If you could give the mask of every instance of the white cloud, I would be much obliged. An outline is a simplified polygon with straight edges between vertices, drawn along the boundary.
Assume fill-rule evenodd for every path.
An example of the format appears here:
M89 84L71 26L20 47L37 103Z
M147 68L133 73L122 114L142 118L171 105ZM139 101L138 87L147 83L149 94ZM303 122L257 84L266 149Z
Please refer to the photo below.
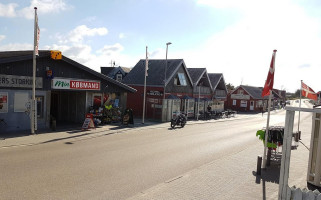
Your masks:
M101 49L98 50L97 53L109 56L115 54L119 53L124 49L123 46L118 43L117 43L113 45L106 45Z
M9 43L11 44L1 45L0 47L0 51L10 51L25 50L33 50L33 46L32 44L22 43Z
M52 50L60 50L63 55L97 71L100 72L100 66L109 66L110 60L116 61L117 65L128 67L132 67L138 61L136 57L132 57L121 54L123 47L118 43L114 45L106 45L101 49L97 51L97 54L93 52L91 47L88 45L81 44L69 46L67 45L56 45L46 46L45 49Z
M72 7L65 3L65 0L32 0L29 6L18 10L18 8L17 10L18 4L12 3L6 5L0 3L0 17L16 17L18 16L23 17L29 19L33 19L34 17L34 7L37 7L37 13L41 14L54 13L58 13Z
M126 37L124 33L120 33L119 36L120 39L122 39Z
M73 43L78 44L83 42L85 36L92 36L90 37L97 36L103 36L108 34L108 32L107 28L103 27L99 28L93 28L91 29L89 28L85 25L80 25L68 33L67 35L58 33L55 37L58 39L59 43L63 43L61 44L68 43Z
M19 5L15 3L6 4L8 5L2 4L0 2L0 17L16 17L16 13L15 8Z
M4 35L0 35L0 42L6 38L6 36Z
M316 71L320 72L321 61L318 55L321 51L320 22L307 15L304 9L288 1L269 1L257 3L251 0L243 1L215 1L200 0L199 3L210 5L218 9L237 8L241 13L241 18L234 24L226 28L221 32L214 35L210 38L200 47L191 51L169 54L169 58L183 57L188 67L206 67L209 72L217 73L223 72L226 82L237 86L241 83L256 86L263 86L267 75L273 49L277 49L276 59L275 88L286 87L289 91L294 91L299 88L300 80L308 79L311 83L312 88L318 88Z
M54 36L53 38L58 38L58 44L49 45L44 48L50 50L56 49L61 51L63 55L97 71L100 72L100 66L109 66L109 62L114 59L119 65L124 66L130 66L137 62L136 58L132 58L121 54L124 48L121 44L117 43L112 45L105 45L101 48L95 51L94 52L90 45L84 44L85 38L86 37L103 36L107 34L108 30L105 28L93 28L91 29L84 25L81 25L69 32L66 36L60 33Z

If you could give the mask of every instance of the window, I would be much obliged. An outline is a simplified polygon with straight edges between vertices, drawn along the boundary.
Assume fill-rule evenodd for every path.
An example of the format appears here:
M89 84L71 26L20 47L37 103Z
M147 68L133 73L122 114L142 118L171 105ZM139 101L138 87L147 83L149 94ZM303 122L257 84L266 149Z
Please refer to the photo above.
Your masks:
M240 108L241 107L247 107L247 101L241 100Z
M233 106L237 105L236 104L236 100L233 100Z
M238 94L244 95L242 94L244 94L244 91L240 89L239 91L238 89Z
M122 74L116 74L116 80L118 81L122 81Z
M27 107L29 102L29 95L26 91L25 93L21 92L16 92L14 95L14 112L23 112L27 111Z
M7 113L8 111L8 93L6 92L0 92L0 113Z
M37 117L39 118L43 118L44 108L44 96L36 96L37 106Z
M179 77L174 79L174 83L175 85L186 86L187 84L184 73L178 73L178 76L176 77Z

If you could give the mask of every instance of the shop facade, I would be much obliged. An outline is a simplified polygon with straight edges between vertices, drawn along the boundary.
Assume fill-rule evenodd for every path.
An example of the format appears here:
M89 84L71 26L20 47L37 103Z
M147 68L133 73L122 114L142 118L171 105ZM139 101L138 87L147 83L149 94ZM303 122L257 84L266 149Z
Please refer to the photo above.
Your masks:
M169 59L167 62L167 71L165 70L166 60L148 60L148 75L146 78L146 104L145 117L159 121L170 121L171 118L176 116L177 114L186 110L185 103L190 108L190 102L187 100L182 103L185 96L192 97L193 93L193 84L184 62L182 59ZM128 94L127 106L133 109L134 114L137 116L142 116L144 91L144 80L146 60L140 60L128 74L122 82L134 88L138 91L135 93Z
M208 73L209 78L213 89L212 100L212 110L219 112L224 111L225 109L225 103L227 100L227 94L228 94L226 85L224 77L222 73Z
M36 96L37 104L36 108L37 112L37 130L42 129L49 128L54 119L58 125L63 124L75 123L81 125L84 120L87 113L91 111L97 111L105 102L124 109L126 108L127 93L135 92L135 89L82 65L64 56L58 57L53 57L53 51L40 51L36 61ZM32 59L33 51L9 51L7 52L0 52L0 101L2 105L0 109L0 117L6 124L0 124L1 131L15 131L30 130L30 104L32 96L32 68L33 64Z
M266 110L267 103L268 97L264 97L264 98L261 96L262 92L262 88L250 86L240 85L230 94L228 95L227 100L227 108L230 109L238 111L249 112L251 111L260 112L263 110Z
M198 113L204 113L208 104L214 109L221 111L224 110L224 103L220 103L220 107L214 104L218 102L224 102L226 99L226 88L223 76L221 75L213 81L215 88L214 87L205 68L187 68L183 60L181 59L169 59L167 65L167 70L165 70L166 64L166 60L149 60L146 81L146 99L145 116L148 118L163 121L169 121L174 117L181 112L186 113L188 118L197 118ZM146 61L141 59L124 79L123 82L136 89L137 93L128 94L127 106L133 109L136 116L142 116L144 91L144 78ZM222 91L220 95L215 95L218 90Z

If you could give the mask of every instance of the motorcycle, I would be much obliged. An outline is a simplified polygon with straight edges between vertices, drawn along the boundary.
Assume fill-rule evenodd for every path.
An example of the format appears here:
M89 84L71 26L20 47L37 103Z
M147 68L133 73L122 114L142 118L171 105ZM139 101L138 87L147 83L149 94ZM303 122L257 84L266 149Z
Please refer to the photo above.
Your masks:
M187 118L185 114L184 113L180 113L176 118L171 119L171 128L173 128L174 130L175 126L179 125L183 128L186 124Z

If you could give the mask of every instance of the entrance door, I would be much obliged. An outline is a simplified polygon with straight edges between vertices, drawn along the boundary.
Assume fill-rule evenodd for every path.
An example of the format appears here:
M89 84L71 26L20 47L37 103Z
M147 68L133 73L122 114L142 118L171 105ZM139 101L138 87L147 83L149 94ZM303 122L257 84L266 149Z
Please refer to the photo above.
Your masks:
M50 112L51 116L55 118L56 119L58 119L58 109L59 97L57 92L52 92L51 95L51 101Z
M253 111L254 109L254 101L250 101L250 110Z

